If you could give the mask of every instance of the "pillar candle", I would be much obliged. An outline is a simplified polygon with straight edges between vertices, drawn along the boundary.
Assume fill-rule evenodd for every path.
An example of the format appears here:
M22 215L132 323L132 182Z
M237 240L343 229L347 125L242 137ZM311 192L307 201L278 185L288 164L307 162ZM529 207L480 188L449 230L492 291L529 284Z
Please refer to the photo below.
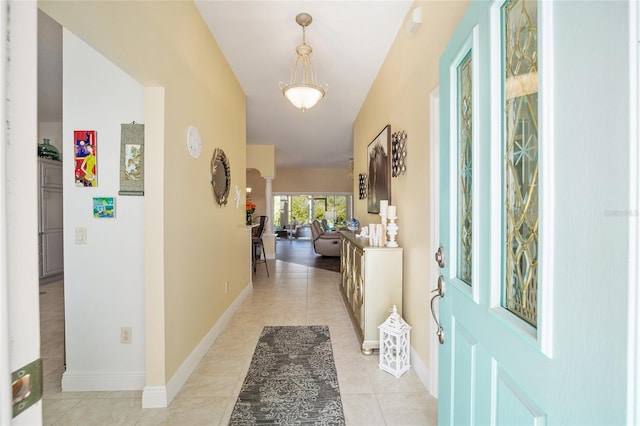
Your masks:
M388 206L387 212L387 216L390 218L392 218L396 217L396 206Z
M377 244L376 241L376 229L375 224L369 224L369 241L370 245L374 246Z
M388 206L388 200L380 200L380 207L379 205L380 214L387 216Z

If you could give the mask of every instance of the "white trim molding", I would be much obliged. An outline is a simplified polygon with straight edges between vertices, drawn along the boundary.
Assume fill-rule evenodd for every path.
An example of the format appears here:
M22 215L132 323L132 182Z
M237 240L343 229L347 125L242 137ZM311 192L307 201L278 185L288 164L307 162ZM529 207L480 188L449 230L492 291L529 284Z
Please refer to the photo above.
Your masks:
M8 21L8 7L0 7L0 21L4 29L0 43L0 115L3 125L0 134L0 167L3 171L0 175L0 347L9 349L9 305L8 301L7 248L8 244L7 223L7 187L5 170L7 170L6 148L8 140L4 125L7 121L6 101L6 83L8 79L4 72L8 70L9 30L6 25ZM0 353L0 389L9 389L11 385L11 370L8 350L2 349ZM1 392L0 397L0 424L11 424L12 400L8 392Z
M437 398L437 388L433 390L432 385L433 381L431 372L429 370L413 347L410 347L411 361L411 366L414 370L422 383L430 394L436 398Z
M430 195L431 220L430 224L431 244L430 254L434 253L438 250L440 243L440 235L439 231L440 221L439 217L440 201L439 188L440 180L439 176L440 170L440 101L439 86L437 86L431 91L430 98ZM430 357L429 362L431 374L428 376L430 381L424 381L425 386L434 397L438 398L439 339L436 333L438 330L434 320L430 316L429 321L429 331ZM433 292L437 287L437 282L440 271L434 262L431 263L432 267L431 281L429 289L430 292L427 298L429 301L433 296Z
M191 375L216 339L223 331L236 311L252 290L252 284L249 283L216 323L202 340L194 349L181 365L165 386L145 386L143 390L142 399L142 408L165 408L172 401Z
M629 145L630 173L629 180L630 184L629 203L629 234L628 263L629 267L628 298L628 350L627 354L628 370L627 374L629 378L627 386L627 424L640 424L640 362L638 358L640 354L640 267L637 262L640 255L640 220L639 216L640 200L639 170L640 166L640 150L638 146L640 139L640 125L638 121L638 116L640 108L640 9L636 1L630 1L629 6L629 46L630 86L629 113L630 131Z
M62 389L65 391L94 391L98 390L103 391L117 391L140 390L144 386L145 380L145 371L116 371L112 372L96 371L67 371L63 374L62 381Z

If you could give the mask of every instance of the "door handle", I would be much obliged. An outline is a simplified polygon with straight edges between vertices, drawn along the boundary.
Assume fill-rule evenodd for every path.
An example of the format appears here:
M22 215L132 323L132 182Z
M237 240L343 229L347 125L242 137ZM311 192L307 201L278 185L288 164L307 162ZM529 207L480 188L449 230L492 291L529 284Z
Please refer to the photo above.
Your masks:
M435 299L444 297L445 293L445 282L444 278L441 274L438 278L437 287L436 289L432 290L432 293L436 293L431 299L430 306L432 315L437 327L436 335L438 336L440 344L444 344L445 339L444 335L444 331L440 323L438 318L435 313L434 306Z
M445 267L445 254L444 249L441 245L436 252L435 255L435 260L438 265L441 269Z

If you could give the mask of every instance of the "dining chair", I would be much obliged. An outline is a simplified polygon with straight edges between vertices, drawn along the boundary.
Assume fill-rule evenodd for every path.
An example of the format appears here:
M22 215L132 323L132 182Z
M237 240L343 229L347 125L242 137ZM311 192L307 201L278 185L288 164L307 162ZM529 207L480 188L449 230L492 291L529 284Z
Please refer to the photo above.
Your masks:
M259 224L257 228L255 228L255 232L252 237L253 260L253 272L256 273L256 268L258 263L264 263L266 268L267 276L269 277L268 265L267 262L266 255L264 252L264 246L262 237L266 227L266 223L268 222L268 216L262 215L258 217L259 221Z

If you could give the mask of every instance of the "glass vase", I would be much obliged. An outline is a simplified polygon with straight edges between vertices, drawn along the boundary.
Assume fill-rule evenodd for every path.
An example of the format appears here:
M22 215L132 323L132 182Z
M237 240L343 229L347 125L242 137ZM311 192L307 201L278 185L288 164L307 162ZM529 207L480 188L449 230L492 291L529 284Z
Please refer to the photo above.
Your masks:
M40 144L38 144L38 156L41 157L59 161L61 160L59 151L55 146L51 145L49 139L43 139L43 142Z

